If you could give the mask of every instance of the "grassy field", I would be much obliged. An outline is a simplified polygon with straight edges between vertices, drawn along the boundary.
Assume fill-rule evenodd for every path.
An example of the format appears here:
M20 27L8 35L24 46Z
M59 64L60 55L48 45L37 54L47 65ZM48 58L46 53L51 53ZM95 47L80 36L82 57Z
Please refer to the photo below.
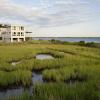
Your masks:
M98 47L90 47L77 45L67 44L59 44L44 42L40 43L33 43L29 42L31 43L11 44L1 44L0 47L0 88L5 87L22 85L25 87L30 86L31 83L32 85L32 71L41 71L44 79L45 83L40 84L38 83L33 86L33 96L30 96L29 93L25 92L22 96L16 97L11 97L8 99L13 100L100 100L100 48ZM40 60L36 59L36 54L48 54L52 55L55 59L45 60ZM20 61L20 63L15 66L14 66L10 63L14 62L15 62Z

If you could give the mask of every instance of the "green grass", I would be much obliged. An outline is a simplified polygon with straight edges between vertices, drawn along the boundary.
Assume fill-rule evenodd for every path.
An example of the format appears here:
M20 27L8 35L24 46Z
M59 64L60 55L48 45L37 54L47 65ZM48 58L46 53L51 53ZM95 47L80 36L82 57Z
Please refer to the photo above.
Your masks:
M9 100L99 100L98 91L96 91L92 84L89 85L85 83L84 84L76 83L77 84L70 86L71 85L67 85L63 83L48 83L50 84L46 83L48 84L36 84L34 87L34 96L30 96L26 91L22 96L16 97L10 97Z
M19 100L47 100L99 100L100 98L100 52L100 48L88 47L84 46L68 44L64 45L60 43L61 44L52 44L50 41L48 42L45 41L37 43L38 41L33 42L16 44L0 44L0 87L5 87L22 85L26 87L30 85L32 81L32 72L33 70L38 71L42 71L43 79L47 81L47 83L43 84L36 84L34 87L34 96L30 96L27 92L21 96L17 97L12 97L9 99L14 100L18 100L18 98L20 98ZM40 60L36 59L36 54L48 54L52 55L55 59L47 60ZM12 64L10 63L16 61L20 61L20 63L15 66L11 65ZM75 83L74 84L70 86L69 81L73 81L74 79ZM50 82L55 82L53 83L48 83ZM27 94L26 96L24 95Z
M0 71L0 87L6 87L4 88L9 87L12 85L13 87L13 85L16 86L23 84L21 85L25 86L29 86L31 83L31 79L32 73L29 71L21 70L17 70L19 71L14 71L10 72Z

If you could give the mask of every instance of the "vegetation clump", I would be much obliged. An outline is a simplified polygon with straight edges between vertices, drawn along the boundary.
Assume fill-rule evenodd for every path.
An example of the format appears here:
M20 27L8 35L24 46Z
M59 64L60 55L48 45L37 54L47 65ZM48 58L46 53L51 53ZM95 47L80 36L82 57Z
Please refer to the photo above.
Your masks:
M0 86L1 88L5 88L9 87L14 86L22 85L26 87L26 86L30 86L31 82L31 79L32 73L29 71L22 70L24 71L20 70L17 70L19 71L14 71L10 72L0 71Z

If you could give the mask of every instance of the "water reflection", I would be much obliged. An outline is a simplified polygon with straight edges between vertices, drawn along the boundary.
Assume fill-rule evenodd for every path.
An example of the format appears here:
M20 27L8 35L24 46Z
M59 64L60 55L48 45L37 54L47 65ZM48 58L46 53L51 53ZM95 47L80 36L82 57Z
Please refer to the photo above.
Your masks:
M38 54L36 57L36 59L44 60L45 59L53 59L55 58L51 55L47 54Z

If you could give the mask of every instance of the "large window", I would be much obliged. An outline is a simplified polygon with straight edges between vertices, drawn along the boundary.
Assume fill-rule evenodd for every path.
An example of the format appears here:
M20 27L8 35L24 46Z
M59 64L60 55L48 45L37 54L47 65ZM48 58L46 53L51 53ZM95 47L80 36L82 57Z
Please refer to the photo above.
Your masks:
M20 32L19 33L18 31L17 36L20 36Z
M13 30L16 30L16 26L13 26Z
M24 30L24 27L21 26L21 30Z
M24 36L24 34L25 33L21 32L21 36Z
M13 32L13 36L16 36L16 32Z

